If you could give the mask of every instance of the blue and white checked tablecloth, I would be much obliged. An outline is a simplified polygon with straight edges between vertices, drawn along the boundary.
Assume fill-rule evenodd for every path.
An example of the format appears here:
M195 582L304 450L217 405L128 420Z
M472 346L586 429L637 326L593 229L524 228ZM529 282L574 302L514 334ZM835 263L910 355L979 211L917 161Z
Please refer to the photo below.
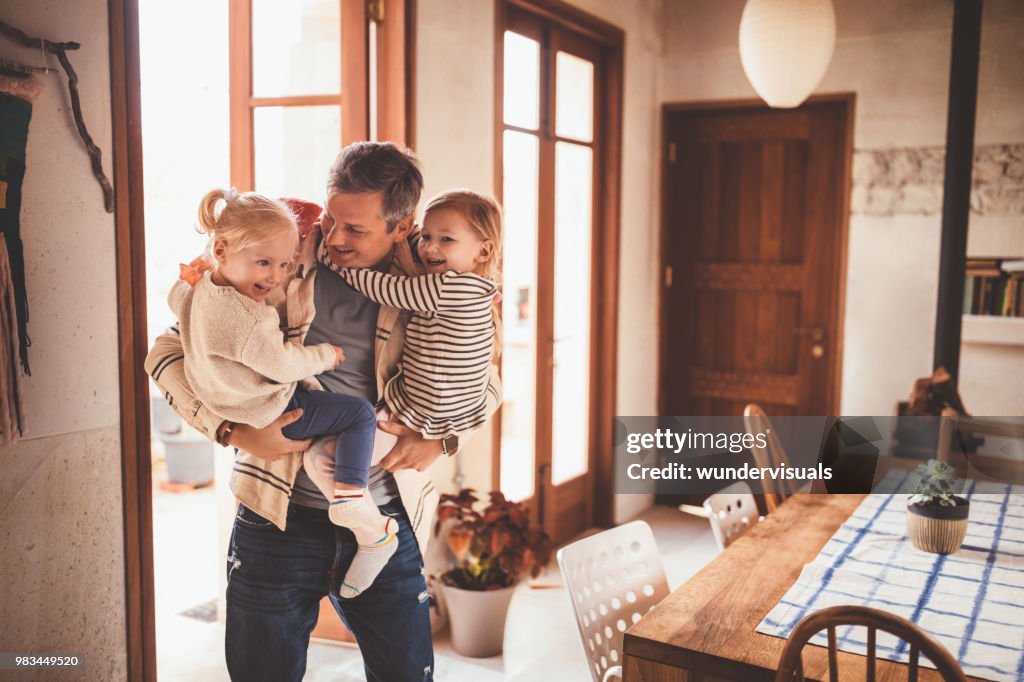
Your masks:
M798 580L756 628L757 632L787 638L798 622L809 613L835 605L863 605L895 613L916 623L943 644L958 659L967 675L991 680L1017 682L1024 679L1024 486L969 481L964 494L971 502L968 530L962 549L948 557L919 551L910 543L906 529L906 487L899 488L912 473L893 471L870 493L810 564L805 566ZM851 626L837 630L839 650L862 654L866 653L866 628ZM878 657L907 662L907 644L879 631L877 643ZM828 645L824 631L810 640L813 644Z

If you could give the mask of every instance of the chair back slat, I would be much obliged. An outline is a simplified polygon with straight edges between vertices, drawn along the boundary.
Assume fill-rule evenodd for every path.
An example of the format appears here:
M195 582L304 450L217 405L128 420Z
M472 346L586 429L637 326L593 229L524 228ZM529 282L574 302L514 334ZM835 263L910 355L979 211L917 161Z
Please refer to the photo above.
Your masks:
M851 605L843 605L826 608L812 613L801 620L793 630L781 655L775 680L779 682L787 682L792 679L796 670L802 672L802 654L805 646L812 637L823 630L828 629L828 647L830 680L837 679L833 671L838 670L837 657L836 627L858 626L867 628L867 670L866 679L872 682L876 679L877 631L880 630L908 643L910 652L909 667L909 680L916 682L919 668L918 659L922 653L929 659L945 682L967 682L966 677L960 665L949 651L914 623L894 614L868 607Z
M634 521L596 534L567 545L558 551L557 558L574 610L585 653L590 660L590 669L594 682L600 682L609 670L621 666L623 633L670 593L661 559L650 525L642 521Z
M836 637L836 627L831 625L828 629L828 644L829 666L829 674L830 682L838 682L837 642Z
M867 682L875 682L876 674L876 628L870 625L867 630Z

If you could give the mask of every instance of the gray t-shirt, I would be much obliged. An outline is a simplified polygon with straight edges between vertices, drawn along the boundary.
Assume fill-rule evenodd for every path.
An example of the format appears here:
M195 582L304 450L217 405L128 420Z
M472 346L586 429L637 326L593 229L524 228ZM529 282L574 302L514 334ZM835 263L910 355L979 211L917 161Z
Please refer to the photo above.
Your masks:
M378 402L374 361L374 346L379 305L355 291L341 278L318 262L314 291L315 315L304 341L305 345L328 343L342 347L346 359L334 369L316 377L326 390L364 398L372 403ZM303 469L299 468L291 500L302 506L327 509L328 502ZM398 491L393 476L377 465L369 469L368 488L376 504L381 505L397 497Z

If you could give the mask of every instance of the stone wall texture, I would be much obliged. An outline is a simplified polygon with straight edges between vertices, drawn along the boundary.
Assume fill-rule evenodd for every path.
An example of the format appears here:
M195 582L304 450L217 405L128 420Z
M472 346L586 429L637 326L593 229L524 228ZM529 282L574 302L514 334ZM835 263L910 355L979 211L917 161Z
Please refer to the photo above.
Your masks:
M931 215L940 213L942 209L945 151L943 146L854 151L851 211L858 215L887 216L902 214ZM1024 214L1024 144L978 145L974 157L971 198L971 212L976 215Z

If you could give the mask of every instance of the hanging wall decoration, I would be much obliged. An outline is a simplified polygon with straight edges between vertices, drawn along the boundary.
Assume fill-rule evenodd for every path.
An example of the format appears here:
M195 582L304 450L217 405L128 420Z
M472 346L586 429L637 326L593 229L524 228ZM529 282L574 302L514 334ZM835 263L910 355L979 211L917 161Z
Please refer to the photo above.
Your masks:
M78 77L66 53L81 48L78 42L53 42L45 39L30 37L22 31L0 20L0 33L22 46L41 50L42 54L53 54L58 60L68 79L68 85L75 125L89 155L93 173L103 192L105 210L109 213L113 213L114 205L113 189L102 168L101 151L95 144L85 125L78 88ZM52 70L44 68L47 72Z
M22 434L24 427L22 415L19 362L27 375L29 370L27 350L30 343L27 333L28 311L24 261L19 219L29 123L32 113L32 103L43 87L30 73L21 73L13 64L0 65L0 443L10 443Z
M0 20L0 34L23 47L38 49L44 63L39 66L28 65L0 57L0 444L12 442L24 432L24 420L21 408L20 375L31 375L27 350L31 344L27 329L29 318L24 259L20 228L20 212L26 165L27 138L34 100L43 87L33 74L57 72L45 65L46 54L56 57L67 77L74 121L90 159L93 173L102 190L105 210L112 214L114 206L113 189L102 168L101 152L92 139L85 125L78 88L78 77L67 55L69 51L79 50L80 44L73 42L55 42L31 36Z

